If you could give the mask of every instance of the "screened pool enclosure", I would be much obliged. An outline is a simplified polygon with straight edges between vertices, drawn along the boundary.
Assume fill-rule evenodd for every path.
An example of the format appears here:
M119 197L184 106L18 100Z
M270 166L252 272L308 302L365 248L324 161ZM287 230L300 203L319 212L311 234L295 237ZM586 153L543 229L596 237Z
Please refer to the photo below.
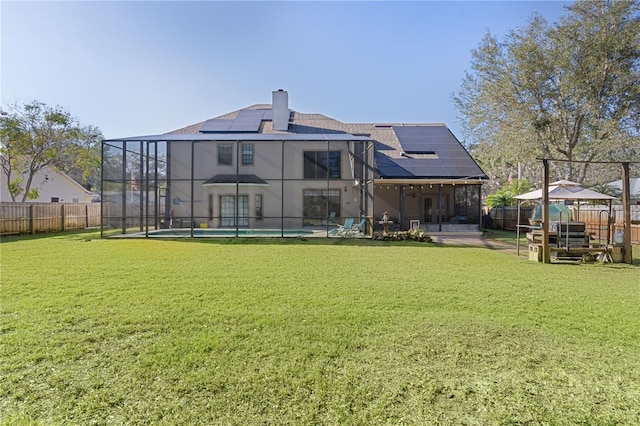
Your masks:
M261 234L250 230L264 230L264 235L279 236L319 235L326 236L347 218L367 219L363 235L371 235L373 220L373 141L367 137L341 134L278 135L246 134L230 139L229 134L169 134L103 141L102 150L102 235L106 237L120 235L154 236L165 230L180 230L188 236L213 235L238 236Z

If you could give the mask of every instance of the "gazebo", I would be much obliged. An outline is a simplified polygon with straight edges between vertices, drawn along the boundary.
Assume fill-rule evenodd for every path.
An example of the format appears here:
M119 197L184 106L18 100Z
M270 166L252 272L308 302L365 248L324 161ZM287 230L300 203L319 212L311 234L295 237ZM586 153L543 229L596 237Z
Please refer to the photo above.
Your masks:
M566 180L561 180L550 183L548 187L548 200L560 200L573 202L577 203L578 215L579 217L579 206L580 201L608 201L609 212L608 216L610 217L612 212L612 200L616 199L615 197L605 194L583 187L578 183ZM523 225L520 225L520 208L523 201L543 200L543 189L538 189L527 193L514 197L519 200L518 207L517 242L517 250L519 254L519 247L520 229ZM607 247L609 243L609 238L607 235ZM530 227L525 224L524 227Z

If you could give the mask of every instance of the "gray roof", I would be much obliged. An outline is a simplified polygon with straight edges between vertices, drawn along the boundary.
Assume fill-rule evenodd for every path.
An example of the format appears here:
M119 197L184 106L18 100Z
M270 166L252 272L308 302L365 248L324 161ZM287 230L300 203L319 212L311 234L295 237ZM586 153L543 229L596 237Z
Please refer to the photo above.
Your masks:
M247 133L197 133L185 134L167 133L165 134L151 135L122 138L105 140L105 142L126 141L156 141L179 142L202 141L304 141L366 141L370 138L343 133L341 134L326 134L320 133L298 134L289 134L285 133L277 134Z
M172 141L214 141L218 140L237 141L283 140L318 141L374 141L376 172L380 179L450 179L465 178L488 179L485 174L445 124L437 123L344 123L324 115L313 113L302 113L291 110L288 131L277 131L273 129L271 109L271 104L258 104L249 107L178 129L165 134L117 139L112 140L144 141L149 140Z
M240 184L263 185L268 185L267 182L256 175L252 174L242 174L238 175L232 174L218 174L204 182L204 185L221 184Z

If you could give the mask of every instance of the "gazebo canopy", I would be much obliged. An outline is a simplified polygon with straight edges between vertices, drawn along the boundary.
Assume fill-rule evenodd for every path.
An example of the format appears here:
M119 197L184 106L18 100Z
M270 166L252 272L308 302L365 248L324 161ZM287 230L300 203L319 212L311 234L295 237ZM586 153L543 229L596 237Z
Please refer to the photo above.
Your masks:
M577 183L565 180L560 180L550 184L548 189L549 199L562 200L611 200L616 199L615 197L582 187ZM533 200L542 199L542 189L538 189L527 193L516 196L515 198L521 200Z

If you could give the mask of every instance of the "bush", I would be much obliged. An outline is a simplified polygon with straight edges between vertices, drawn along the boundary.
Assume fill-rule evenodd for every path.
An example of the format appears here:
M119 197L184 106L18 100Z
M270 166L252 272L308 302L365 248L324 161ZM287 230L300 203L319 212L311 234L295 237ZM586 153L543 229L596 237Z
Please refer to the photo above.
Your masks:
M406 231L399 231L387 234L381 233L375 233L373 239L376 240L403 241L432 242L432 239L426 233L423 229L419 228Z

